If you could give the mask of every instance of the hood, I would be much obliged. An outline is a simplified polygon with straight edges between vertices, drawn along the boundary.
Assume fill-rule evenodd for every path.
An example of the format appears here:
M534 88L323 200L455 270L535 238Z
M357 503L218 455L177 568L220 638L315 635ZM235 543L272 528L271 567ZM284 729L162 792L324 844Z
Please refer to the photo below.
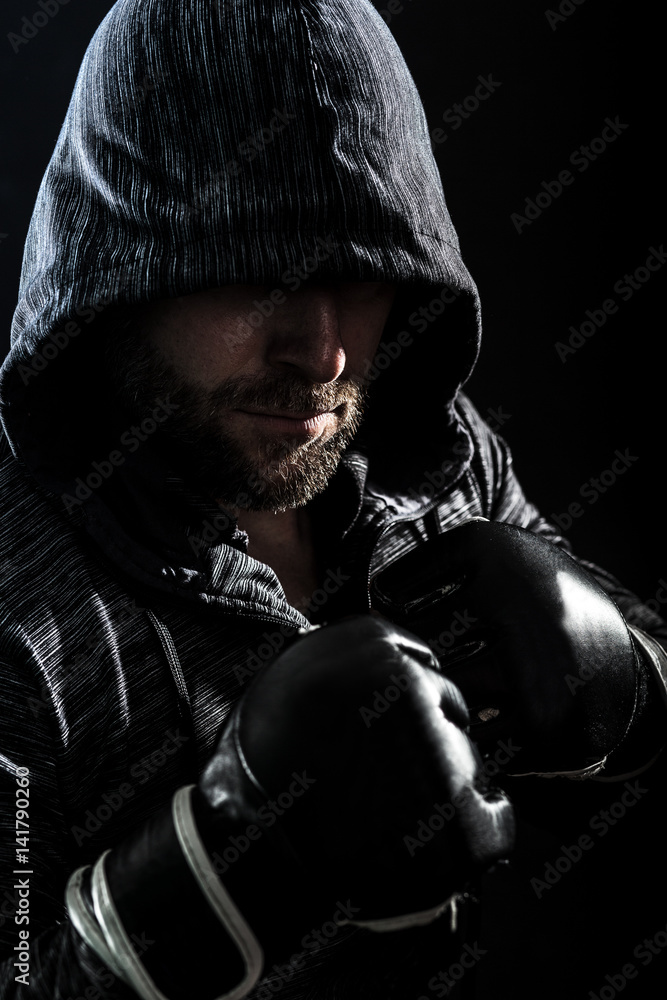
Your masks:
M473 368L479 347L480 313L476 288L464 264L446 205L420 98L400 50L381 16L368 0L119 0L101 23L85 54L65 120L37 196L27 239L9 353L0 372L0 415L13 456L48 490L63 494L92 459L104 454L98 373L86 356L107 310L234 283L268 284L316 278L395 282L399 287L372 375L371 406L358 440L373 490L405 494L407 509L415 506L415 479L433 464L432 441L462 435L453 400ZM399 405L407 391L412 405ZM396 465L397 447L406 458Z

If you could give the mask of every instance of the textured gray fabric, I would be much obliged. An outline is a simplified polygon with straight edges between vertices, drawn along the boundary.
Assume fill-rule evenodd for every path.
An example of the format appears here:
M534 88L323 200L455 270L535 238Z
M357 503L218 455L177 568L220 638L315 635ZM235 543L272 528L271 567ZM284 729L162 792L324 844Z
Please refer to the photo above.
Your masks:
M318 623L367 608L367 574L473 515L513 522L567 545L526 499L513 473L510 452L459 390L472 369L479 346L479 303L447 212L419 97L398 48L381 18L364 0L119 0L101 25L85 57L65 122L38 196L28 238L11 350L0 379L0 408L4 431L0 469L0 705L3 824L12 827L16 768L31 769L31 986L14 983L14 843L4 836L0 847L2 889L0 998L96 996L121 999L130 995L82 949L64 914L64 887L71 872L112 846L198 774L214 747L217 730L255 673L307 619L289 604L273 571L247 555L247 537L227 514L194 493L151 439L83 500L71 501L78 480L117 443L118 425L105 424L105 400L98 397L99 373L86 365L97 312L117 303L137 303L233 282L271 284L320 252L317 276L399 281L402 290L384 333L385 346L407 329L411 341L374 381L368 419L325 493L311 505L328 567L312 600L309 619ZM345 934L278 987L284 999L337 996L402 1000L425 990L424 968L454 959L457 947L426 932L410 938L397 965L392 942L375 935L351 959ZM606 573L587 564L633 622L664 642L667 626ZM423 402L410 421L395 407L396 391L407 384L423 386ZM167 628L182 667L185 690L179 688L149 610ZM414 310L445 290L444 319L420 325Z

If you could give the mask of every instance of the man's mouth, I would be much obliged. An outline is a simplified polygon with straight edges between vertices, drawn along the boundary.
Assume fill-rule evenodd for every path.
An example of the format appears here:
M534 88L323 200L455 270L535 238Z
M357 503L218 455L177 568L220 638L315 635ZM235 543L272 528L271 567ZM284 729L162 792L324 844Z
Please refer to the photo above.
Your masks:
M316 411L312 410L297 412L282 410L267 410L256 408L238 409L234 411L250 421L257 427L274 432L311 438L316 438L329 428L334 429L343 406L340 406L333 410Z

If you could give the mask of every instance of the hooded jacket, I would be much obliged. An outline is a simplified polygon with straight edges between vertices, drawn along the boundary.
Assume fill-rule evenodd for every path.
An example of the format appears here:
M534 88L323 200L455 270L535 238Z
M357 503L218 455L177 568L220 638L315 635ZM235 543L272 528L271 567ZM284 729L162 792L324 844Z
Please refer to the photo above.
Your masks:
M0 998L128 997L133 995L85 948L67 919L63 891L71 871L94 860L169 800L176 787L195 781L213 751L220 726L252 677L300 629L368 608L368 574L472 515L513 522L568 546L526 499L513 473L510 451L461 391L478 357L481 330L479 298L448 213L419 94L393 37L369 0L119 0L100 25L84 57L65 120L37 197L27 240L10 351L0 372L1 457L0 606L3 820L13 831L17 777L29 775L29 842L3 838ZM170 412L167 398L137 427L111 406L91 361L96 334L112 310L235 283L296 288L311 277L394 282L400 287L373 366L369 414L329 485L310 505L325 568L306 615L291 607L273 570L247 555L248 539L230 514L197 493L172 460L159 432ZM442 926L369 938L342 934L286 980L258 985L253 997L378 997L443 996L442 961L489 953L478 941L443 945ZM667 626L607 573L585 562L632 623L665 642ZM14 965L19 929L28 931L29 973ZM420 400L408 415L395 403L407 389ZM29 866L17 860L17 846L28 847ZM29 887L29 923L16 923L24 911Z

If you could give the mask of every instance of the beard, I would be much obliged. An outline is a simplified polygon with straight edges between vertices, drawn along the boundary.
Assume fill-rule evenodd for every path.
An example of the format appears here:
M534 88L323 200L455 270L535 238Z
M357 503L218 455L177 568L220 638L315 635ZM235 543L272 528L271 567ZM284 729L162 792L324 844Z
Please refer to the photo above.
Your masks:
M106 332L103 360L113 394L132 418L140 420L149 415L159 399L170 403L173 411L159 432L177 466L198 490L230 510L267 511L279 512L305 505L325 489L361 424L368 397L367 383L358 377L338 378L335 383L316 384L296 374L272 371L258 377L236 376L225 380L211 390L186 380L134 327L132 320ZM224 411L246 408L300 413L337 411L337 428L323 440L274 434L239 437L232 433Z

